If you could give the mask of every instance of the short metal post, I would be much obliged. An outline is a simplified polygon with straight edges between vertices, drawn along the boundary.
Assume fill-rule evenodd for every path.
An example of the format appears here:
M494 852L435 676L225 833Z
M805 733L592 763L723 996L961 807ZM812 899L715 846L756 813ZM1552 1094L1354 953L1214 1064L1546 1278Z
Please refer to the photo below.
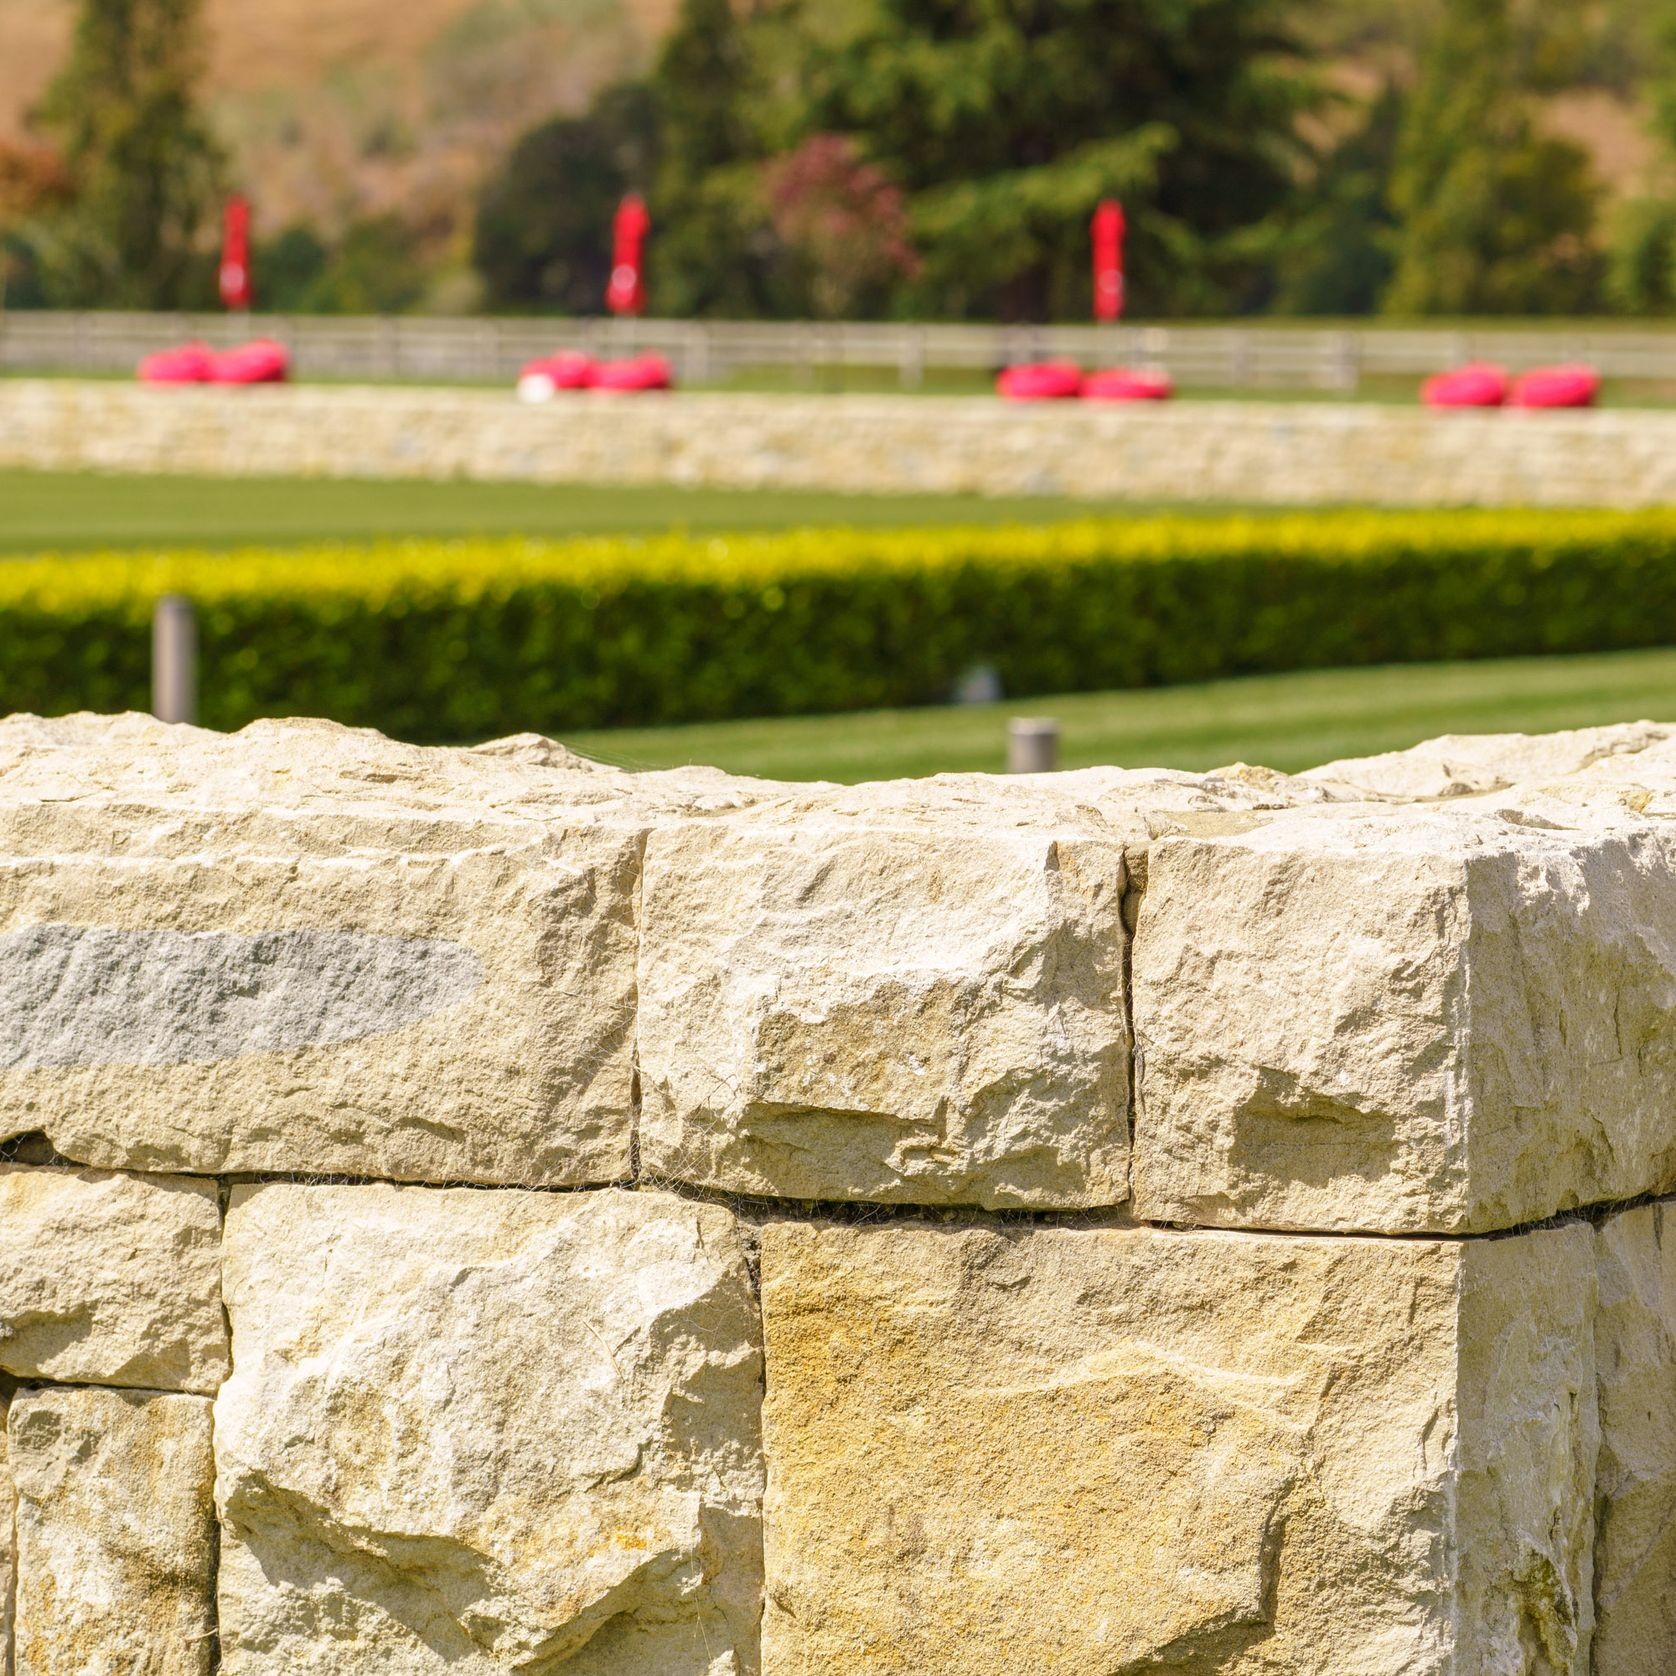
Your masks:
M165 595L156 602L153 619L152 707L156 718L167 723L194 723L197 718L197 629L195 612L191 601L182 595Z
M1057 720L1046 718L1012 718L1009 724L1008 753L1008 772L1012 774L1049 773L1057 771L1059 760L1060 728Z

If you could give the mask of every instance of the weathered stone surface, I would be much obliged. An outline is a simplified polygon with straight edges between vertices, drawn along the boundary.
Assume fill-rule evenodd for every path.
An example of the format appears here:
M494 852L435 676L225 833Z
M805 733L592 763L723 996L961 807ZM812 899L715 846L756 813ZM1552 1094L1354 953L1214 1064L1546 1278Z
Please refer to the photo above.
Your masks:
M647 849L640 972L643 1164L652 1174L734 1191L819 1199L1060 1206L1112 1204L1126 1197L1128 1038L1123 995L1123 849L1092 807L1030 787L957 780L863 787L789 799L731 818L685 823L655 831Z
M1332 762L1308 771L1302 778L1342 797L1401 800L1432 800L1491 793L1522 784L1536 784L1573 776L1605 763L1612 770L1641 761L1647 751L1672 739L1673 730L1647 721L1537 735L1513 734L1438 737L1404 751Z
M1676 851L1640 816L1615 823L1579 808L1567 829L1516 807L1465 799L1442 807L1335 805L1270 813L1238 833L1165 838L1151 848L1132 955L1137 1074L1135 1206L1146 1218L1237 1226L1451 1233L1511 1227L1576 1205L1638 1196L1676 1182L1676 1043L1666 1022L1676 1004Z
M1589 1551L1596 1432L1592 1338L1593 1232L1586 1224L1499 1242L1388 1241L1166 1231L776 1225L764 1230L762 1272L768 1375L764 1664L771 1676L1037 1676L1176 1672L1183 1676L1459 1676L1463 1672L1586 1673L1591 1615Z
M1592 1594L1596 1472L1600 1443L1598 1371L1594 1334L1597 1290L1593 1229L1584 1221L1566 1227L1503 1239L1421 1247L1457 1264L1452 1509L1446 1524L1445 1565L1453 1584L1445 1605L1456 1644L1455 1673L1514 1671L1523 1676L1580 1676L1589 1669L1595 1612ZM1315 1629L1313 1646L1332 1648L1332 1627L1325 1620Z
M1602 1440L1597 1497L1599 1510L1595 1595L1599 1613L1594 1659L1597 1676L1665 1676L1676 1667L1676 1208L1668 1203L1638 1208L1609 1218L1599 1232L1600 1269L1597 1332Z
M129 718L17 719L0 729L0 1136L43 1129L64 1156L107 1167L204 1172L324 1171L401 1179L577 1186L626 1176L631 1153L636 892L645 829L659 814L741 802L749 791L716 775L634 777L587 763L546 742L520 738L476 751L424 751L325 723L263 723L231 738Z
M8 1386L0 1385L0 1676L14 1676L13 1645L13 1614L15 1591L15 1513L16 1497L9 1456L8 1420L11 1394Z
M212 1394L227 1372L227 1335L220 1293L220 1210L217 1184L199 1179L0 1165L0 1373L22 1378Z
M1300 505L1665 507L1676 503L1676 415L1655 410L1455 414L1446 425L1415 404L1198 400L1137 410L1120 404L1061 402L1029 406L920 395L689 392L665 401L609 403L580 392L536 408L512 402L500 391L310 383L257 390L152 389L130 382L8 377L0 389L0 465L33 469L600 483L627 482L879 492L1081 496L1104 500Z
M17 1489L16 1663L18 1676L206 1676L212 1667L215 1627L212 1596L215 1556L210 1403L200 1397L82 1389L23 1390L12 1402L9 1443Z
M760 1331L738 1226L726 1210L649 1193L552 1194L461 1189L271 1186L236 1190L229 1215L226 1274L236 1370L216 1401L218 1493L225 1528L220 1579L224 1668L230 1676L563 1672L568 1676L746 1676L755 1671L761 1571Z

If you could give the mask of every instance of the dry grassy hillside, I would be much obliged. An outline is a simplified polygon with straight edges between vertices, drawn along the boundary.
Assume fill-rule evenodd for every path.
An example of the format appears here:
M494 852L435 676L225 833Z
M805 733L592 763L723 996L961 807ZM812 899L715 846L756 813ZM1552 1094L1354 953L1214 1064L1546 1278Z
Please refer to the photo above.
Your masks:
M328 224L355 214L390 208L443 227L457 222L461 200L514 134L547 114L583 107L598 86L644 65L677 0L206 0L211 34L210 89L217 128L231 145L271 224L302 216ZM0 137L16 136L65 52L75 11L75 0L0 0Z

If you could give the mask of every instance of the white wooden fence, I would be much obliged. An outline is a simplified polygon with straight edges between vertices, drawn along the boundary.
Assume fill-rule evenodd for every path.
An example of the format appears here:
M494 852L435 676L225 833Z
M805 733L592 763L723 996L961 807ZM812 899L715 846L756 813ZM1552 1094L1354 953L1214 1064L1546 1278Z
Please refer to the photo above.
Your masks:
M0 372L121 372L154 349L196 338L217 346L265 335L289 344L301 377L487 383L508 380L528 360L568 347L617 356L653 350L669 356L684 384L716 383L744 369L788 369L794 381L814 385L823 368L883 368L905 388L918 388L932 369L992 370L1013 362L1063 357L1091 365L1131 364L1163 369L1185 387L1354 390L1369 376L1415 377L1474 358L1493 359L1516 370L1563 361L1588 360L1609 377L1676 381L1676 329L1598 327L1410 329L1207 324L1028 327L961 325L570 319L173 315L0 311Z

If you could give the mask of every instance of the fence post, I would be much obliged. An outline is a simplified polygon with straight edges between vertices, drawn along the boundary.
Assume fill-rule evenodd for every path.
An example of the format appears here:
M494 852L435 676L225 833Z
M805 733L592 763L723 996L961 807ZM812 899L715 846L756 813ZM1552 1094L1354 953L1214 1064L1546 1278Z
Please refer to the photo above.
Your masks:
M166 723L194 723L197 718L197 628L194 608L190 600L181 595L160 596L154 608L152 631L152 705L154 716Z
M1048 773L1058 770L1060 729L1057 720L1046 718L1012 718L1009 723L1008 748L1008 773L1013 774Z
M923 331L916 325L904 327L900 341L899 370L899 386L905 390L918 390L923 386L925 363L925 345Z
M1247 388L1253 381L1253 345L1250 332L1240 328L1234 334L1232 350L1232 383L1237 388Z
M1346 331L1339 334L1336 341L1336 364L1333 377L1334 387L1344 393L1355 393L1360 387L1360 342L1354 331Z

